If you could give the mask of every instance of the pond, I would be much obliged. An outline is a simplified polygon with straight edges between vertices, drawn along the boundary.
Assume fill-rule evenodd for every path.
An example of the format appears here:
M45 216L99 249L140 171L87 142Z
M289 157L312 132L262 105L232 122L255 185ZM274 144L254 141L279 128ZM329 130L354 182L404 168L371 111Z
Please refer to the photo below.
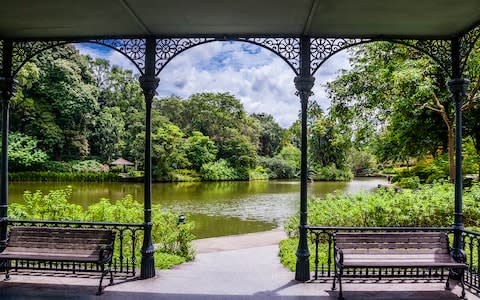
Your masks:
M160 204L165 208L181 213L186 213L196 224L195 234L197 238L201 238L255 232L273 229L282 226L286 219L292 215L298 213L300 181L283 181L271 180L269 181L232 182L196 182L174 183L154 183L152 187L153 193L153 203ZM21 202L24 190L48 192L50 190L65 188L68 184L73 187L72 202L85 206L98 201L101 197L116 200L130 194L139 201L143 201L143 183L85 183L21 182L11 182L9 186L9 199L10 203ZM357 178L350 182L313 182L308 185L309 196L321 196L336 191L352 194L361 191L371 191L379 184L385 184L386 180L382 178Z

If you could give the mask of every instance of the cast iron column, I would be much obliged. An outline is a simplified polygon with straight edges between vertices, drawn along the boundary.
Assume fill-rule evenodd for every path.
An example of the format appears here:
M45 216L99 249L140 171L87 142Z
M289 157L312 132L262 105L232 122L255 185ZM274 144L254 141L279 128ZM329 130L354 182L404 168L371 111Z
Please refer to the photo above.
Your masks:
M152 168L151 145L151 127L152 101L159 83L159 79L155 75L155 61L156 41L153 37L146 40L145 69L145 74L140 77L140 85L144 94L146 106L145 129L145 136L144 191L144 236L142 249L141 272L141 278L150 278L155 276L154 253L154 248L152 238L152 212L151 208L152 190Z
M3 41L3 52L2 61L3 67L0 79L0 93L2 104L2 143L0 167L0 253L5 248L7 236L7 225L8 195L8 141L9 119L9 109L10 99L15 91L16 83L12 75L12 48L13 46L11 41Z
M303 36L300 41L300 74L294 80L295 86L297 90L297 94L300 98L301 102L301 176L300 199L300 211L299 242L296 254L297 258L295 279L299 281L306 281L310 279L309 260L310 255L307 242L307 195L308 173L308 166L307 161L308 157L307 150L307 112L308 100L312 93L311 91L314 84L314 78L311 74L310 69L310 38Z
M462 172L462 162L463 158L462 151L462 111L463 99L466 95L469 81L461 76L462 74L460 62L460 42L458 37L452 40L451 49L452 57L452 79L447 83L451 96L455 103L455 181L455 193L454 222L453 226L454 232L454 240L452 250L452 255L457 261L462 259L462 255L461 251L462 247L462 231L464 227L463 223L462 202L463 183Z

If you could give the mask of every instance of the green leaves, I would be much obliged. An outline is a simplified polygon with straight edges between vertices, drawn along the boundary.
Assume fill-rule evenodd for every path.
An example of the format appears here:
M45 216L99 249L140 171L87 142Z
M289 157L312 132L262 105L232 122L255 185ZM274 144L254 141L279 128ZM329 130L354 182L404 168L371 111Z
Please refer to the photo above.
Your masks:
M10 167L9 167L11 171L19 171L46 161L48 157L46 153L37 147L38 141L33 137L20 133L14 132L10 132L8 137L9 143L8 151Z

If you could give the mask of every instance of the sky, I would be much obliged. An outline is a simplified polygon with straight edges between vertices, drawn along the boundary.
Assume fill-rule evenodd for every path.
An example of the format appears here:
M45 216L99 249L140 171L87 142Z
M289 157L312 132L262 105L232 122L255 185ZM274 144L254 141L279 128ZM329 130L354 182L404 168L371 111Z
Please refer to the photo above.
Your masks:
M159 75L160 83L156 93L159 98L175 95L185 99L194 93L209 92L227 92L237 97L241 102L248 113L267 113L273 116L281 126L287 128L297 119L300 106L299 98L295 94L295 89L293 81L295 75L292 70L280 57L268 50L261 47L243 42L213 42L194 47L185 51L174 58L165 67ZM327 82L335 79L340 69L349 69L349 63L347 51L342 51L331 58L316 72L312 99L318 102L324 110L328 109L330 102L326 94L324 86ZM77 44L76 46L82 54L87 54L95 58L99 57L107 59L113 64L136 71L135 67L128 59L118 52L102 46L91 44Z

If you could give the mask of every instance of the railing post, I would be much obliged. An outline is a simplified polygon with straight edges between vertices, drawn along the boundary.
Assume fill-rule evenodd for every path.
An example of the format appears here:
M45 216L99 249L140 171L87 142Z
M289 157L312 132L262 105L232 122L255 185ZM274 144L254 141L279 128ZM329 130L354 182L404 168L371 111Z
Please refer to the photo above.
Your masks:
M12 75L12 61L13 43L7 40L3 40L2 63L3 67L1 71L0 82L0 91L2 110L2 144L0 165L0 253L5 248L7 236L8 204L8 142L9 120L9 110L10 100L15 91L17 84Z
M295 77L294 83L301 101L301 176L300 199L300 213L299 236L299 242L296 254L297 258L295 279L299 281L306 281L310 279L309 260L310 255L307 240L307 195L308 173L308 166L307 161L308 157L307 148L307 116L308 100L312 93L311 91L314 84L314 78L311 74L310 67L310 38L306 36L302 36L300 42L300 72L299 76Z
M143 91L146 105L145 128L145 152L144 163L145 167L144 174L144 236L142 249L141 272L141 278L150 278L155 276L154 253L154 248L152 238L152 212L151 208L152 204L152 164L151 145L152 101L159 83L159 79L155 75L155 62L156 40L153 38L146 38L145 70L145 74L140 77L140 85Z
M462 77L460 58L460 38L453 38L451 45L452 78L447 84L452 98L455 103L455 177L454 181L455 185L455 193L454 222L453 226L454 232L454 240L452 250L452 256L457 260L462 259L462 231L464 228L463 222L462 203L463 184L462 175L462 161L463 157L462 152L462 112L463 98L467 95L467 91L469 80Z

